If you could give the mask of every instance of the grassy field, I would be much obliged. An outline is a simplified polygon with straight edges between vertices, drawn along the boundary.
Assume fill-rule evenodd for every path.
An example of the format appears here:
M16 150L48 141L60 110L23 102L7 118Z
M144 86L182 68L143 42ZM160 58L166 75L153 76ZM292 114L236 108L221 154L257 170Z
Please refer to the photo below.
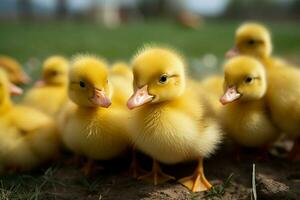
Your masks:
M207 22L197 30L186 29L171 21L151 21L126 24L112 30L107 29L100 25L86 22L75 22L68 21L64 22L0 22L0 53L10 55L19 59L23 62L27 61L29 57L35 57L42 59L53 54L61 54L70 56L79 52L83 53L87 52L102 55L110 60L121 59L128 59L133 55L137 48L141 47L144 43L161 43L173 46L189 57L198 57L204 54L209 53L222 57L227 49L233 45L233 36L235 28L242 22L215 21ZM291 23L265 23L272 29L275 47L275 53L287 55L300 53L300 28L299 24Z

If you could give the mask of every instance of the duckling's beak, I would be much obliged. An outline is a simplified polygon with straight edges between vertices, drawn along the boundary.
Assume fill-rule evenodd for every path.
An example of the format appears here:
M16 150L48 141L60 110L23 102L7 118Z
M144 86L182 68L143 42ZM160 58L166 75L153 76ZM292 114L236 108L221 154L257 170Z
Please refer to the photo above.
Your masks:
M10 93L12 96L18 96L23 94L23 90L15 85L11 83L9 87Z
M21 83L26 84L30 83L32 81L30 77L25 73L23 73L20 77L20 79Z
M46 85L46 81L44 80L39 80L35 82L34 86L37 87L41 87Z
M241 94L237 91L235 86L231 87L228 87L224 95L220 98L220 102L224 105L225 105L234 101L240 98L241 96Z
M236 46L226 52L225 57L230 58L234 57L239 55L240 53L237 47Z
M141 88L137 89L135 93L130 97L127 103L127 107L130 109L132 109L140 106L146 103L151 101L154 97L155 96L149 95L147 88L149 87L146 85Z
M111 105L111 101L105 94L105 92L96 88L94 88L94 93L92 98L90 98L91 102L96 105L99 106L107 108Z

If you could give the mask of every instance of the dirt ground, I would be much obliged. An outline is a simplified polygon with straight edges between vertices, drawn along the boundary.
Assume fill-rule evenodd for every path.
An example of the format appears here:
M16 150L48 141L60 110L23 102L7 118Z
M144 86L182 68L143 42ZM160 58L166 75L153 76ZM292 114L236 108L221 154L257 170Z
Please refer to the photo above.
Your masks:
M88 177L84 176L79 167L71 165L66 165L65 161L71 157L65 154L57 163L34 172L15 175L2 176L1 181L0 200L17 199L70 199L75 200L79 199L98 200L106 199L109 200L115 200L119 199L132 200L138 199L149 200L160 199L173 200L187 199L191 200L202 199L213 199L238 200L251 199L252 177L252 164L255 163L256 173L255 172L256 181L257 199L262 200L300 200L300 162L292 162L285 159L272 155L266 160L262 161L254 161L253 156L245 153L241 154L241 160L237 162L230 149L223 147L215 155L205 161L205 169L207 178L216 186L211 191L204 193L191 193L185 188L174 181L169 183L156 186L139 181L132 178L125 173L128 167L129 159L124 157L112 161L98 163L105 168L97 171ZM163 166L163 169L168 173L180 178L190 174L195 166L195 163L187 163L174 166ZM150 169L151 164L151 160L139 153L138 158L144 168Z

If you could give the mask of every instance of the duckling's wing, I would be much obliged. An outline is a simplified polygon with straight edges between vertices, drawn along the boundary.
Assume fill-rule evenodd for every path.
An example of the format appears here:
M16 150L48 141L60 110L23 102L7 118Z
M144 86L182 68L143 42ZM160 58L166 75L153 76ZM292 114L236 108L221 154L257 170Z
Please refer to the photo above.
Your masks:
M51 122L51 118L49 117L45 114L34 109L28 107L22 106L15 106L12 112L11 113L11 118L14 125L20 130L26 133L26 132L30 132L35 130L41 127L46 125Z

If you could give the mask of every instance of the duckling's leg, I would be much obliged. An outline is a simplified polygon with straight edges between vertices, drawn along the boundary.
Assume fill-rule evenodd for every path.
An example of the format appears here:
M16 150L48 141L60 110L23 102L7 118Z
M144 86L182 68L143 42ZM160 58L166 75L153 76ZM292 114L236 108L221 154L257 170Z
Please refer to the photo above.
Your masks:
M180 179L179 182L193 192L197 192L209 190L212 186L205 177L203 167L203 158L199 159L198 165L193 175Z
M142 174L146 172L143 170L142 169L139 165L136 157L136 153L135 148L136 150L135 146L133 147L132 148L131 152L132 154L132 159L128 172L131 176L132 175L133 178L136 178L140 175L138 174Z
M88 158L87 161L81 169L81 172L86 176L88 176L94 173L99 170L104 170L104 167L100 165L101 166L97 165L97 163L92 159Z
M292 148L288 156L290 160L300 160L300 138L299 138L295 140Z
M242 149L241 148L238 144L235 144L234 149L234 153L235 161L240 162L241 160Z
M176 179L172 176L166 174L162 172L161 167L160 169L159 163L155 160L153 158L153 162L152 171L143 176L141 176L137 179L143 180L147 182L154 183L152 184L157 185L166 182L170 180L174 180Z
M81 156L75 154L75 155L72 156L72 157L65 161L65 164L68 165L74 165L78 166L79 165L81 160Z
M271 145L266 145L264 146L259 149L258 150L258 155L256 156L256 160L259 161L266 162L270 160L269 152L270 146Z

